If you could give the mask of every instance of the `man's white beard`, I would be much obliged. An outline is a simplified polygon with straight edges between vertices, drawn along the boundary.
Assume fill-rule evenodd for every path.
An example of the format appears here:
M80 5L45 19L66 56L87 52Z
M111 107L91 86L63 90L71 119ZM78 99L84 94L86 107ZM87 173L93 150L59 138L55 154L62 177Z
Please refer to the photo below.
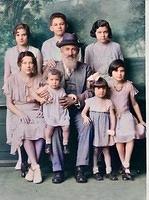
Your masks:
M68 69L73 70L77 67L78 56L75 58L64 58L63 56L62 60L64 64Z

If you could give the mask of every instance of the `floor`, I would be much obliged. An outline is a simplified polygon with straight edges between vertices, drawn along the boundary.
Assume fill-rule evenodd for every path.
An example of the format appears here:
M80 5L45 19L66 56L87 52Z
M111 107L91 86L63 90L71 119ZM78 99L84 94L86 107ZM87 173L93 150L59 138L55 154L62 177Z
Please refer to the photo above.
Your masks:
M41 200L77 200L75 199L82 200L125 200L123 199L132 200L146 200L146 175L142 174L137 176L134 181L123 181L119 175L119 180L114 182L106 179L104 181L98 182L92 178L89 178L88 183L84 184L80 184L76 183L73 177L68 178L61 184L52 184L51 179L52 174L47 170L43 170L43 175L44 179L43 183L39 184L35 184L27 182L24 178L20 177L19 171L15 171L13 167L0 167L0 199L5 200L25 200L30 199Z

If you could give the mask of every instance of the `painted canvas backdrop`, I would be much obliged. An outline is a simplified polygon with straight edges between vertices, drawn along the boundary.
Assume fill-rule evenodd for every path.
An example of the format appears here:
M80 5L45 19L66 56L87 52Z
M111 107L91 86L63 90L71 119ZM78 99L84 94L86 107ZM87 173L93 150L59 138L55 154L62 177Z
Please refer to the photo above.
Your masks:
M48 25L49 17L53 12L62 12L67 16L69 25L68 31L77 33L81 42L84 43L84 47L95 40L89 36L89 34L93 23L98 19L105 19L110 22L113 34L113 40L120 43L122 48L127 65L128 71L128 78L133 81L139 90L139 102L145 118L145 89L144 48L145 11L144 7L146 2L143 0L97 0L29 0L0 0L0 88L2 88L3 83L4 59L4 55L7 48L15 45L15 42L12 33L14 27L17 23L22 22L27 23L30 27L32 34L30 40L31 44L36 47L41 48L41 43L53 35L49 31ZM0 160L15 158L9 156L9 152L8 145L5 144L6 140L5 125L5 117L6 111L5 106L5 99L1 89L0 90L0 114L0 136ZM142 165L145 165L145 144L140 144L139 152L134 151L134 155L138 157L138 153L142 155Z

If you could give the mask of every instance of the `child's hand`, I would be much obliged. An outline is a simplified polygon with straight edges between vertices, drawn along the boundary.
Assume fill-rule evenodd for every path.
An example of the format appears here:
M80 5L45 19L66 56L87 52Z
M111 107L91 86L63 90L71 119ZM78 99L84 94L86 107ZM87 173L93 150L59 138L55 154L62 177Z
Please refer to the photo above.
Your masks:
M91 119L89 117L85 116L83 116L83 124L88 125L91 121Z
M47 100L46 99L46 104L53 103L53 97L49 96Z
M115 131L110 129L107 131L107 133L108 135L113 136L115 135Z
M139 122L145 127L146 127L146 123L143 121Z

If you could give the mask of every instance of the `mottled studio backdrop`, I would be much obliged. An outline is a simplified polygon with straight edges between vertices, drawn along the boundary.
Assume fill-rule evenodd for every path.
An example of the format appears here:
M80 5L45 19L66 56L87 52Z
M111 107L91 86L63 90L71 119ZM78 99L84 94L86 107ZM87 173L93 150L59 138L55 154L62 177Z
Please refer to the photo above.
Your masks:
M39 48L40 48L44 40L51 36L48 29L48 20L50 15L54 12L58 11L63 12L67 16L69 24L69 31L77 33L81 41L86 45L92 42L93 40L89 35L90 30L93 23L95 21L98 19L105 19L110 22L112 28L113 34L113 40L114 40L120 43L129 68L129 76L141 89L143 96L144 94L144 34L144 4L145 4L144 0L75 0L9 0L0 0L0 87L2 87L3 79L3 66L4 54L7 48L14 45L14 40L12 35L12 31L14 27L18 22L22 22L26 23L30 26L32 34L31 44ZM0 105L4 104L4 98L0 90Z
M0 105L5 105L5 100L1 89L3 82L3 67L4 55L7 48L13 46L15 43L12 35L12 31L15 25L20 22L26 23L30 26L32 33L31 44L41 49L42 42L52 36L48 29L48 20L50 15L54 12L63 12L67 16L69 24L69 31L77 33L80 39L80 41L84 43L84 47L94 40L89 35L90 30L94 21L98 19L105 19L109 21L113 32L113 39L121 44L128 70L128 78L133 81L139 90L139 102L144 117L145 119L145 83L144 76L145 78L144 61L144 17L145 13L144 4L145 4L144 0L39 0L0 0ZM15 159L15 157L9 155L9 147L6 143L6 123L5 125L6 110L4 106L0 106L0 160L8 160ZM141 166L141 168L145 168L146 164L145 163L146 158L145 153L145 142L138 145L140 145L137 151L134 149L133 157L141 157L138 162ZM132 158L136 161L138 159Z

